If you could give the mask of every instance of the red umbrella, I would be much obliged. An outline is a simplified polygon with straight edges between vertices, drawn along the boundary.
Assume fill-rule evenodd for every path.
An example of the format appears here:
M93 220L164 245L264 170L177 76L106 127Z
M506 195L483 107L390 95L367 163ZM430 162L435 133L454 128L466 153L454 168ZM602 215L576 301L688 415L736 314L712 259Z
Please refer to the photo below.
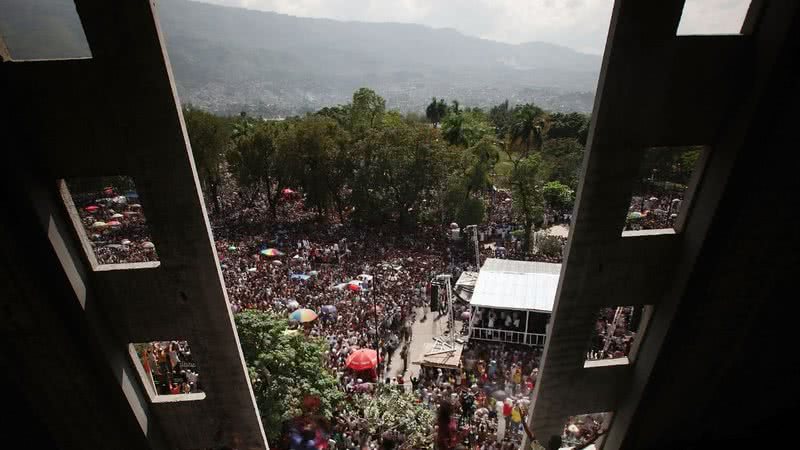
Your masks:
M356 284L348 284L347 287L349 290L354 291L359 291L362 289L360 285Z
M93 212L98 210L99 208L99 207L95 205L91 205L84 208L84 209L89 212Z
M371 349L359 349L348 356L346 360L346 367L356 370L365 370L377 367L378 363L378 356L376 351Z

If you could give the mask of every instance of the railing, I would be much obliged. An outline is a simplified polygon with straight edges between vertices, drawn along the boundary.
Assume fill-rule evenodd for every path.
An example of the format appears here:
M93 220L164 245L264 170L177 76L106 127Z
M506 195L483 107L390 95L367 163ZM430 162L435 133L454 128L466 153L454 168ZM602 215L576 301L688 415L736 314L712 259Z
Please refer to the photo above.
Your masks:
M535 346L544 346L546 334L531 333L508 330L504 330L498 329L473 327L471 331L470 338L477 339L503 342L519 344Z

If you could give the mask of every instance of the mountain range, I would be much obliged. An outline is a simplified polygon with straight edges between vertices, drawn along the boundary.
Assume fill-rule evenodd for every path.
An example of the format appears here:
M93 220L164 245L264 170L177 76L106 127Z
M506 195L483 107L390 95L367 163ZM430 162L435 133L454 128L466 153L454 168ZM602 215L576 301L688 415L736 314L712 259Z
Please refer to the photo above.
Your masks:
M468 36L452 29L437 29L421 25L397 23L373 23L297 17L276 13L213 5L187 0L157 0L158 13L180 96L183 102L221 113L237 113L242 110L271 117L291 115L349 101L353 92L360 87L370 87L387 99L387 108L422 112L432 96L455 100L466 106L489 106L509 99L512 103L533 101L550 110L590 112L601 61L601 56L585 54L558 45L536 42L513 45ZM62 48L80 49L80 29L63 18L70 12L62 8L35 8L31 3L60 3L64 1L28 2L24 0L4 0L8 14L0 23L13 57L55 57ZM40 26L32 42L26 42L17 28L28 26L33 19L49 24L49 31ZM15 15L29 20L14 20Z

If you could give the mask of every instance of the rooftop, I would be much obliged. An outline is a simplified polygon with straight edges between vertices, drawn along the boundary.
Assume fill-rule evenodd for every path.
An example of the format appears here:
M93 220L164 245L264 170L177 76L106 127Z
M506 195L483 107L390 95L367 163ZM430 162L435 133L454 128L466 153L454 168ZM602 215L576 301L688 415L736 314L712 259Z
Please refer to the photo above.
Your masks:
M552 312L562 264L523 261L489 258L481 268L470 303L472 306L542 312Z

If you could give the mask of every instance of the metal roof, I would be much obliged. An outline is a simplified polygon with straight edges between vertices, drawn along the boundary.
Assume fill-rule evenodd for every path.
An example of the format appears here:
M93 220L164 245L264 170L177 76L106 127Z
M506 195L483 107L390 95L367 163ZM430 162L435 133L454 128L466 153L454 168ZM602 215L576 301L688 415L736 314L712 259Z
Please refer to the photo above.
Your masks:
M489 258L481 268L470 303L473 306L506 309L545 312L552 312L561 269L561 264Z

